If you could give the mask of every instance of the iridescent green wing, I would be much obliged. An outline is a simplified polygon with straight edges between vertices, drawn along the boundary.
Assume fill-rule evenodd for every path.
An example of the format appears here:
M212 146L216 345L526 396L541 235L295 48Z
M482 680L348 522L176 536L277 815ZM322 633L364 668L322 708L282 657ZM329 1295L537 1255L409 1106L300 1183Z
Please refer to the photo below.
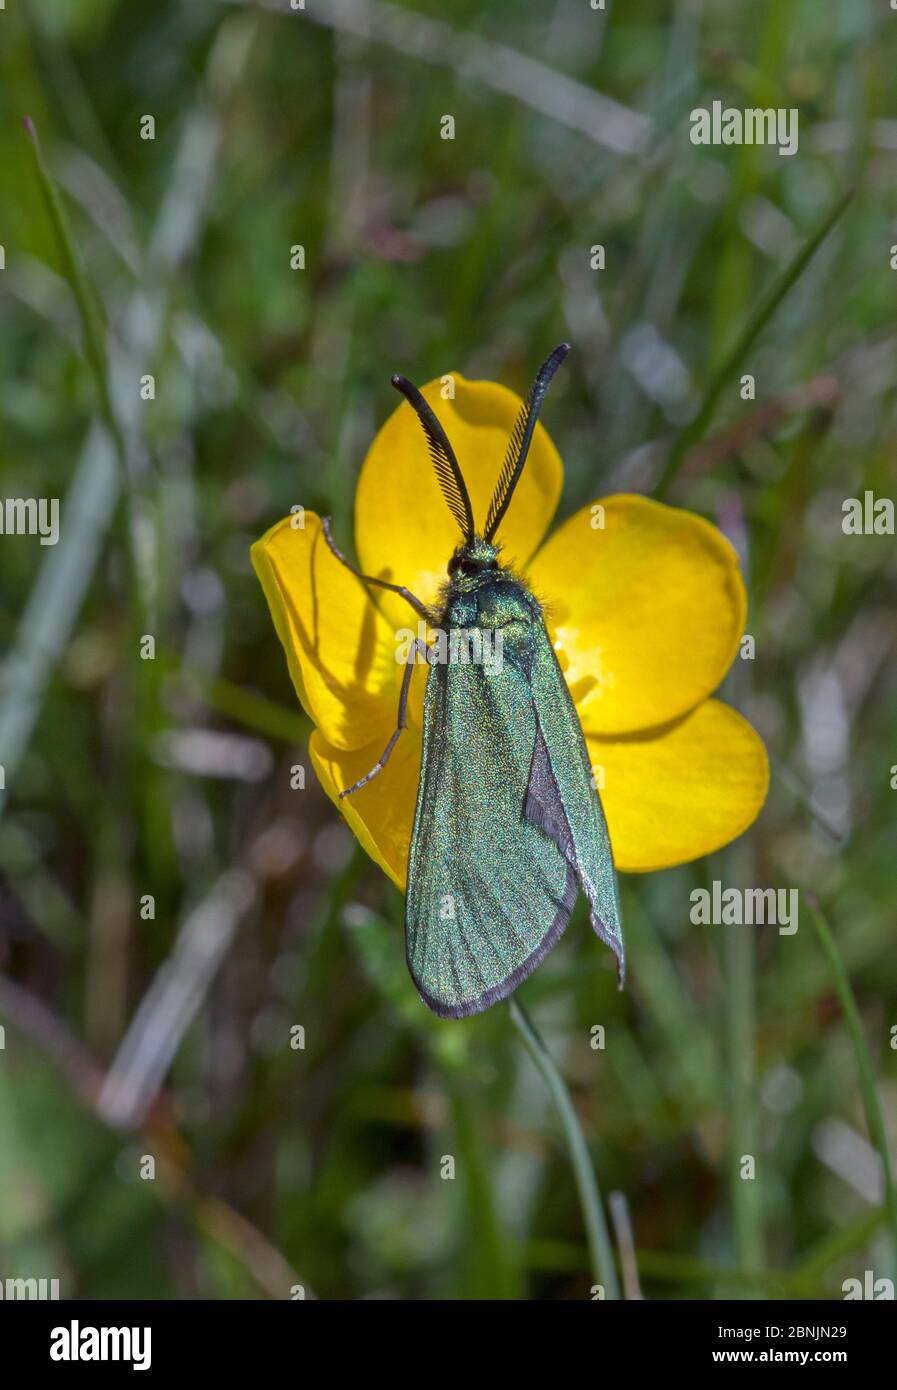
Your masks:
M439 1015L456 1018L481 1011L509 994L537 965L565 929L576 895L576 877L555 844L523 815L538 725L526 678L506 660L500 673L488 672L484 666L447 664L430 668L425 705L423 761L410 854L406 903L406 946L409 969L424 1002Z
M511 993L545 956L563 932L575 902L578 880L589 896L596 930L623 957L616 892L607 836L578 721L540 616L536 612L530 621L506 627L502 666L449 664L431 667L426 691L423 760L410 854L406 903L406 946L410 971L425 1004L444 1017L460 1017L481 1011Z
M625 959L617 879L608 832L579 720L545 626L541 621L534 633L533 655L529 678L539 729L539 734L525 812L528 818L540 824L565 853L589 902L592 926L599 937L615 951L621 988L625 977Z

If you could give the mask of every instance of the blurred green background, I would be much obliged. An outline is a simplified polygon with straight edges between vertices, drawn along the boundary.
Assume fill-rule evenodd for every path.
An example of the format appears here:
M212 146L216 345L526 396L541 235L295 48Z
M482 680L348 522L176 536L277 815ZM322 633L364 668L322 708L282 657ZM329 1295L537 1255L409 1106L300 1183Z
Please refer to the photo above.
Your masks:
M897 494L897 343L891 245L897 241L897 17L884 0L589 5L588 0L307 3L304 11L202 0L8 0L0 15L0 446L4 496L62 498L60 545L1 538L0 798L0 1277L59 1277L63 1294L80 1297L342 1297L588 1298L593 1279L571 1166L551 1102L503 1006L460 1024L428 1016L405 973L400 897L357 847L310 772L304 792L290 786L307 734L248 554L251 541L295 504L333 514L335 535L349 543L355 477L373 432L395 405L392 371L421 382L454 369L524 389L548 349L565 336L576 348L553 390L548 426L566 462L562 516L611 490L650 490L674 457L669 499L714 519L741 549L757 658L738 662L725 692L764 733L774 770L768 805L748 836L712 860L622 883L630 978L622 996L579 907L567 936L520 992L567 1079L605 1196L629 1216L615 1236L646 1297L840 1297L844 1278L895 1275L880 1163L834 978L805 903L797 935L690 925L689 892L716 879L817 893L855 993L886 1131L897 1136L897 892L892 764L897 764L897 568L894 537L842 534L845 497ZM712 102L800 109L800 151L690 145L689 110ZM113 431L107 429L70 275L43 196L24 116L32 116L91 288ZM855 197L736 366L726 358L764 296L849 187ZM718 383L702 439L681 432ZM757 401L740 399L741 373L755 375ZM150 372L157 395L141 401L136 382ZM741 1179L741 1155L755 1155L756 1178Z

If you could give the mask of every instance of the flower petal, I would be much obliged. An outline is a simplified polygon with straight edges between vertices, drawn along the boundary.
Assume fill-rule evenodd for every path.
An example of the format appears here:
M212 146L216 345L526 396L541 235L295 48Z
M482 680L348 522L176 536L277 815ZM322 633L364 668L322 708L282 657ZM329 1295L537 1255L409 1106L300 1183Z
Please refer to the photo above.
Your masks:
M589 505L573 515L546 543L529 566L529 578L537 595L546 603L546 620L585 730L602 734L626 733L657 726L677 718L707 697L719 684L735 656L745 621L746 599L735 550L716 528L692 513L636 495L617 495L602 500L604 528L591 525L602 516Z
M462 537L440 491L421 425L408 401L402 402L378 432L363 464L356 493L355 518L356 546L363 572L404 585L428 604L434 601L445 578L447 562ZM429 382L421 392L436 413L453 448L467 484L477 528L482 529L522 401L515 393L493 382L469 381L458 373ZM506 558L523 566L538 546L554 514L562 487L563 472L560 458L544 427L537 423L526 465L498 534ZM408 605L392 594L377 597L383 611L396 623L407 622ZM454 381L454 399L442 399L443 382Z
M339 800L339 793L357 781L377 763L384 751L385 739L351 752L330 746L317 729L312 733L309 744L310 758L321 784L342 813L364 849L403 892L406 884L408 853L413 825L421 762L421 732L410 727L400 735L385 767L364 787L349 797Z
M711 852L732 841L752 824L764 802L770 777L765 746L750 724L734 709L716 700L707 700L680 721L647 735L616 739L585 736L592 766L603 771L596 779L606 816L616 865L623 872L646 872L683 863Z
M330 743L339 748L359 748L382 734L384 742L395 723L402 669L395 659L396 645L394 634L358 579L339 562L327 546L319 517L306 511L303 526L295 525L298 515L281 520L251 547L252 561L265 592L278 635L284 647L294 685L302 705Z

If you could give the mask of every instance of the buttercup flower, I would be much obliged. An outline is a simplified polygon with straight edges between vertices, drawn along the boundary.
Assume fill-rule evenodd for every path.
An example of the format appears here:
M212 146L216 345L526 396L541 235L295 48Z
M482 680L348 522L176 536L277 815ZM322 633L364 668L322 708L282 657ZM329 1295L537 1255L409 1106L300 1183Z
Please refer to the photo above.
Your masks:
M547 431L538 423L523 474L501 528L502 564L511 564L543 604L546 623L582 725L619 872L641 872L677 865L718 849L743 832L758 815L768 787L768 763L762 741L741 714L711 696L734 659L744 627L746 599L735 551L717 529L697 516L638 495L612 495L575 513L544 541L562 491L562 463ZM252 548L253 563L261 580L300 701L315 725L309 752L318 777L365 849L403 890L421 761L423 695L428 666L417 667L411 681L407 725L382 772L349 798L338 796L377 764L395 727L403 667L397 656L397 633L417 628L418 616L400 595L365 585L330 552L318 516L305 512L301 527L294 515L276 524ZM402 585L428 604L436 604L459 533L441 495L418 418L404 401L380 429L362 466L355 501L355 537L359 566L364 573ZM506 387L453 375L454 399L444 399L439 379L421 389L425 399L436 411L462 467L476 518L484 517L522 401Z

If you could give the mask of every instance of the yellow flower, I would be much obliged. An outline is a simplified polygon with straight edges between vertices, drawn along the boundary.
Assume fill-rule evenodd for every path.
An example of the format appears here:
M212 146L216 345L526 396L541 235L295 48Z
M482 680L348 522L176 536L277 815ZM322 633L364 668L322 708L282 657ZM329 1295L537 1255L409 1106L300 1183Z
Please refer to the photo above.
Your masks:
M544 427L538 424L518 487L499 533L503 563L512 563L544 605L546 623L579 715L604 808L618 871L653 871L691 860L727 844L754 822L766 796L769 766L761 739L737 711L711 697L737 653L747 604L735 551L718 530L697 516L638 495L613 495L574 514L542 545L562 490L562 462ZM383 772L346 800L337 797L377 763L395 726L403 668L396 660L398 630L417 629L418 617L402 597L363 585L328 549L319 517L305 512L303 527L286 517L253 545L252 554L300 701L315 725L309 750L316 773L372 859L404 890L420 765L425 664L412 675L408 722ZM435 603L459 535L437 484L418 417L403 401L379 431L364 462L355 497L355 540L361 571L406 587L427 604ZM443 400L438 379L421 390L436 412L460 462L478 524L483 520L522 401L501 385L454 376L455 399Z

